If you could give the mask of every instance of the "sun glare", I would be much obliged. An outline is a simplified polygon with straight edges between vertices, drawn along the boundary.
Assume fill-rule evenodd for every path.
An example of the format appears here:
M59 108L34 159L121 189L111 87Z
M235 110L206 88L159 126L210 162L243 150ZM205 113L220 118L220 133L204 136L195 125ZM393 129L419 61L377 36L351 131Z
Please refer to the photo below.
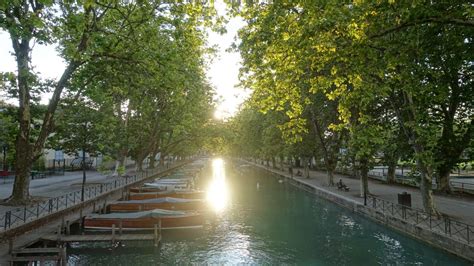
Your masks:
M224 112L221 110L215 110L214 114L214 118L217 120L223 120L224 116Z
M229 194L225 178L224 163L221 158L214 159L212 164L213 170L213 177L207 191L207 200L214 210L217 212L223 211L226 207L228 203L229 198Z

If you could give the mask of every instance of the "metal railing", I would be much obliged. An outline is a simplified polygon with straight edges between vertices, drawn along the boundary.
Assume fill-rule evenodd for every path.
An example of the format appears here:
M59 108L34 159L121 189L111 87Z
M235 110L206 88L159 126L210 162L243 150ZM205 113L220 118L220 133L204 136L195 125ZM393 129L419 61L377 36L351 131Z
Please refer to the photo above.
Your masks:
M66 209L82 203L81 198L81 190L79 190L33 204L35 205L26 206L7 211L3 214L0 214L0 233L36 220ZM119 177L106 183L91 185L87 185L84 189L84 202L91 200L110 192L141 180L144 180L168 169L169 165L164 168L158 167L154 169L147 169L146 171L140 172L132 176Z
M467 192L474 193L474 183L470 183L458 181L449 181L451 189L454 190L462 192L460 193Z
M377 211L382 213L405 221L411 224L422 227L431 231L448 235L452 238L468 244L474 244L474 226L458 221L447 216L439 216L430 214L423 211L382 199L371 195L367 195L367 206L372 208Z

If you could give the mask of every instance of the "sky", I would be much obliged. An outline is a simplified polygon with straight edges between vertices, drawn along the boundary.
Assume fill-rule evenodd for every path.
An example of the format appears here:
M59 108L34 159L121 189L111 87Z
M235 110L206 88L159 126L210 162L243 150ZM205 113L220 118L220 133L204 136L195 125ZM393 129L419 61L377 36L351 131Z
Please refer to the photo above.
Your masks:
M238 53L225 51L233 42L239 28L245 25L241 18L232 18L226 26L227 33L223 35L209 31L208 45L218 45L218 51L207 72L208 79L215 88L216 96L218 103L215 113L215 119L225 119L234 115L237 111L240 105L249 94L249 92L237 87L238 82L238 75L241 59ZM35 44L32 55L32 64L36 72L41 73L41 77L45 78L58 80L65 67L65 62L58 56L54 46L47 46ZM0 72L5 71L16 72L16 63L12 54L12 49L11 42L7 33L0 31ZM216 0L216 8L221 15L225 15L225 3ZM47 104L51 94L45 94L42 97L41 103ZM4 93L2 90L0 97L5 100ZM16 102L12 99L7 101L16 105Z

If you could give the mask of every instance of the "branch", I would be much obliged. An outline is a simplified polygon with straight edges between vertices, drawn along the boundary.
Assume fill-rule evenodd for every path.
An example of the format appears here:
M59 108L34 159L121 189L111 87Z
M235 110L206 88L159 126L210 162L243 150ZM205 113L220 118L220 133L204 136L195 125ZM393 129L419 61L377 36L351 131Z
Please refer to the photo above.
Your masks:
M427 17L412 21L403 23L399 25L385 30L376 34L369 36L369 39L382 37L393 32L399 31L403 29L421 24L429 23L450 24L454 25L470 27L474 27L474 21L457 19L453 18Z
M33 149L33 156L40 154L45 143L47 138L52 130L54 114L56 110L61 97L61 94L64 88L67 84L73 73L73 72L83 63L76 59L73 59L64 71L54 90L52 97L50 100L47 111L44 117L42 127ZM89 39L89 32L90 28L86 27L83 32L79 43L77 47L77 54L80 54L87 49L87 43ZM92 10L87 8L85 15L88 19Z

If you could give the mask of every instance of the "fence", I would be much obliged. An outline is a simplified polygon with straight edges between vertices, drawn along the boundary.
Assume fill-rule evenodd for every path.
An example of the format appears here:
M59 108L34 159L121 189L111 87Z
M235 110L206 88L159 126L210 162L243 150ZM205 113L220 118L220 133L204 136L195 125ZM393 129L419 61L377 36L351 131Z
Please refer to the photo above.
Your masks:
M386 215L401 219L408 223L422 227L438 233L446 234L455 239L468 244L474 243L474 226L458 221L446 216L439 216L430 214L423 211L395 203L369 195L367 195L367 206Z
M26 206L22 208L17 208L13 210L7 211L3 214L0 214L0 233L10 229L33 221L38 219L66 209L81 203L81 190L79 190L43 201L31 206ZM120 177L115 179L110 182L84 187L84 202L94 199L100 196L138 181L146 179L168 168L168 167L162 169L158 167L157 168L138 173L130 177Z
M474 193L474 183L470 183L459 181L450 181L450 186L452 190L460 191L461 193L465 192L470 193Z

